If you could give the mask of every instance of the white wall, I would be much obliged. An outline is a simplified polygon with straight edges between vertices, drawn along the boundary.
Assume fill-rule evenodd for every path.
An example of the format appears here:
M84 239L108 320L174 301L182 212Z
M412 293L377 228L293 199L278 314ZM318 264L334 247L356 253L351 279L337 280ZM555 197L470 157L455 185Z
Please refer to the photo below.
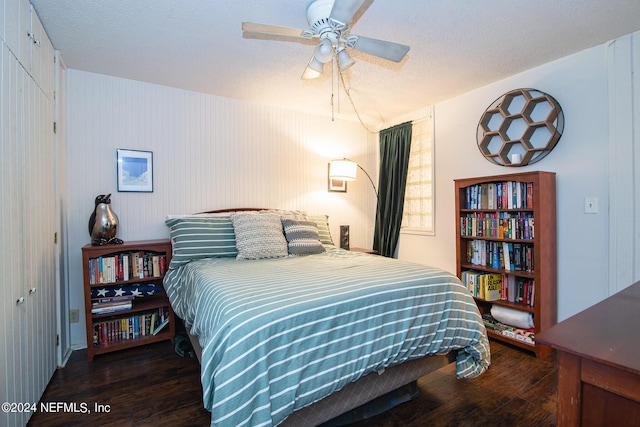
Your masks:
M401 235L398 258L435 265L455 272L455 246L454 179L531 170L553 171L557 173L558 265L558 319L562 320L609 296L609 208L616 209L609 205L609 82L608 66L611 47L607 44L583 51L435 105L436 236ZM555 149L538 163L515 170L495 165L483 158L477 147L476 136L478 120L486 108L501 95L515 88L534 88L552 95L562 107L565 117L564 133ZM584 214L584 200L586 196L598 198L599 212L595 214ZM620 184L633 187L632 181Z
M374 172L377 159L377 135L368 134L358 123L341 121L263 106L167 87L74 70L68 70L67 147L68 169L65 213L68 230L67 236L69 307L83 309L81 262L81 247L90 242L87 225L96 195L112 193L111 204L120 221L118 236L126 241L169 237L164 222L165 215L235 207L263 207L306 210L310 213L325 213L329 215L332 234L336 243L340 224L350 224L352 246L371 247L376 198L365 180L348 183L348 193L328 193L327 188L327 163L334 158L349 157ZM118 193L116 183L116 148L153 151L154 193ZM71 325L71 344L76 347L85 346L84 323Z

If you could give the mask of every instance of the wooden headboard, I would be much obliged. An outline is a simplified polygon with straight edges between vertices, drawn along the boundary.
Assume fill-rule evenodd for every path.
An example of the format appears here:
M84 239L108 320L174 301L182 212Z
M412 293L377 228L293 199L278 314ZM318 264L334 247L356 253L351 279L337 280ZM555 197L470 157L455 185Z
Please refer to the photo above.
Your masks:
M248 207L250 208L236 208L222 209L199 212L199 214L216 213L238 212L245 211L261 211L272 210L274 209L266 208L252 208Z

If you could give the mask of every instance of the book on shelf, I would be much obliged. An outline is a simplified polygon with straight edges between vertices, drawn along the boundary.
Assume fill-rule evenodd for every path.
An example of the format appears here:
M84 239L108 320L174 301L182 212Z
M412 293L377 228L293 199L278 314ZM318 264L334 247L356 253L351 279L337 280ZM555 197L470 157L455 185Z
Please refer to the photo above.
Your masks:
M159 277L163 276L167 268L167 259L166 254L152 252L138 251L126 252L113 255L101 256L89 259L89 274L90 284L96 284L109 283L154 277Z
M511 181L501 181L499 182L485 183L468 186L465 190L466 209L533 209L533 183L529 182Z
M464 270L461 274L461 282L465 286L472 296L487 301L504 301L521 304L527 306L534 306L535 296L535 284L533 279L517 277L511 274L503 274L477 271L475 270Z
M530 244L504 242L500 242L485 240L467 240L466 263L476 266L489 267L495 269L503 269L507 271L533 273L534 269L534 247Z
M169 311L168 307L162 307L155 310L117 318L94 323L93 326L93 345L96 346L100 345L107 346L121 342L158 334L164 328L169 324Z
M92 306L97 306L105 304L132 301L135 299L134 295L121 295L123 296L102 297L92 298Z
M465 236L520 240L532 240L534 237L534 221L532 213L528 212L500 212L499 215L494 212L472 212L460 217L460 235Z
M115 313L132 309L132 301L122 301L124 302L106 303L92 306L91 310L92 314L104 314Z
M157 335L163 329L167 326L169 322L169 318L167 317L152 331L152 335Z
M503 278L501 274L494 273L485 275L486 279L483 288L483 294L482 298L488 301L495 301L501 299L501 294Z

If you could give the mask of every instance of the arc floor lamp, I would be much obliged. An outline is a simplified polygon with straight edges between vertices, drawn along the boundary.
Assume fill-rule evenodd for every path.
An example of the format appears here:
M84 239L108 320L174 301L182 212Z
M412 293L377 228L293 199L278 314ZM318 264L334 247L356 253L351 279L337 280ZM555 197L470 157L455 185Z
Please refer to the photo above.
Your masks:
M329 174L329 178L332 179L346 181L355 181L356 179L358 169L362 170L369 180L376 196L376 216L378 237L377 248L373 247L380 253L381 248L379 235L381 235L380 212L380 204L378 191L372 179L365 169L355 162L345 158L341 159L330 161ZM375 243L376 234L374 229L374 241Z

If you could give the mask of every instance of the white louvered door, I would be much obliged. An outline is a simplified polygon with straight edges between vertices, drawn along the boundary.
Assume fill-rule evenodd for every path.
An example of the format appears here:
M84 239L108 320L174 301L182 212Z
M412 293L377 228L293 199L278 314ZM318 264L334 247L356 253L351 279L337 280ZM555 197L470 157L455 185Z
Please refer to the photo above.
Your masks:
M52 91L48 89L53 79L53 48L42 30L39 43L34 49L29 45L34 43L27 35L26 24L30 30L33 22L40 23L25 0L12 0L5 2L3 22L18 22L18 27L5 26L2 39L0 88L2 99L0 106L1 149L0 198L0 329L0 401L14 405L0 411L0 426L25 426L31 414L23 405L38 402L56 367L56 304L54 256L55 210L54 164L55 160L53 125L54 100ZM22 63L20 58L28 58L29 63ZM18 33L9 34L12 29Z

